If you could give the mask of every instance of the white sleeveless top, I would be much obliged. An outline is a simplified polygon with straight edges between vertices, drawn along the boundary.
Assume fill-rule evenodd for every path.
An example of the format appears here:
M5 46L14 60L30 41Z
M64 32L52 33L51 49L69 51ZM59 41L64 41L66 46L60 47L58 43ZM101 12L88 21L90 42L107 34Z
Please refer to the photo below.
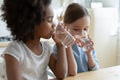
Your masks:
M15 41L11 42L4 52L3 55L4 57L4 54L8 54L12 56L17 59L20 65L20 69L23 79L24 80L48 80L47 73L47 67L49 63L51 52L52 54L52 50L48 42L41 42L42 46L42 51L43 51L41 55L36 55L21 41Z

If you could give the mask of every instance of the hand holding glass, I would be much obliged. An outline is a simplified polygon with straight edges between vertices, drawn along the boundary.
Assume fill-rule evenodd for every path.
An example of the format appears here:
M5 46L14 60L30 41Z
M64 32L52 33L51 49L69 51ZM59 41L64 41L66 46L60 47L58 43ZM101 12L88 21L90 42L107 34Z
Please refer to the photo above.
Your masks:
M70 46L75 42L75 38L67 31L61 23L58 23L57 28L56 26L55 32L60 41L66 48Z
M83 50L86 51L91 51L92 47L93 47L92 43L88 37L88 35L86 31L84 31L85 38L82 38L82 39L85 43L84 47L83 45Z

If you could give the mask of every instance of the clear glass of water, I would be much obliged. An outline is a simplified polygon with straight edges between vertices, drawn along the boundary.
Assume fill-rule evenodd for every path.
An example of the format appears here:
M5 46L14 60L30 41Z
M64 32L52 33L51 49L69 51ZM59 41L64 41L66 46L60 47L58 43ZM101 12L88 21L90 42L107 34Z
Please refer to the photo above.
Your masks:
M81 39L85 42L84 43L83 50L85 51L90 50L91 45L92 46L90 41L88 37L88 35L86 31L85 30L83 35L85 36Z
M70 32L66 30L62 24L58 23L57 28L56 26L55 32L60 41L65 47L66 49L69 45L70 46L75 42L75 38L72 36Z

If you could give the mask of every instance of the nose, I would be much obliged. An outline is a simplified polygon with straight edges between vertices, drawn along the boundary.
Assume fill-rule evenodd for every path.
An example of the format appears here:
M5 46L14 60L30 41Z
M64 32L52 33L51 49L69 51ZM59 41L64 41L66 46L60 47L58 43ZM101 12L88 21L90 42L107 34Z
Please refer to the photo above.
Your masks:
M84 34L84 30L80 30L76 32L73 32L74 35L78 35L82 37Z
M52 29L54 30L56 25L54 24L56 23L52 23Z
M76 35L82 36L83 34L83 30L78 30L80 31L76 32Z

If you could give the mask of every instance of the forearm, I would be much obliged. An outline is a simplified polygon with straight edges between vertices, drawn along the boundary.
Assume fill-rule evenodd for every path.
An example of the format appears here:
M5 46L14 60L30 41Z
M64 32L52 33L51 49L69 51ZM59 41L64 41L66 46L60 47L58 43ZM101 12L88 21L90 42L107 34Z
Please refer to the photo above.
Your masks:
M66 52L64 46L61 44L56 44L58 52L58 56L57 59L55 67L56 65L55 69L56 68L55 70L57 79L58 78L62 78L66 76L67 72L67 63Z
M91 54L89 54L91 53L87 54L88 60L89 69L91 70L95 65L95 62Z
M77 65L74 57L73 52L71 47L67 47L69 48L66 48L67 59L68 63L68 76L73 76L77 74Z

